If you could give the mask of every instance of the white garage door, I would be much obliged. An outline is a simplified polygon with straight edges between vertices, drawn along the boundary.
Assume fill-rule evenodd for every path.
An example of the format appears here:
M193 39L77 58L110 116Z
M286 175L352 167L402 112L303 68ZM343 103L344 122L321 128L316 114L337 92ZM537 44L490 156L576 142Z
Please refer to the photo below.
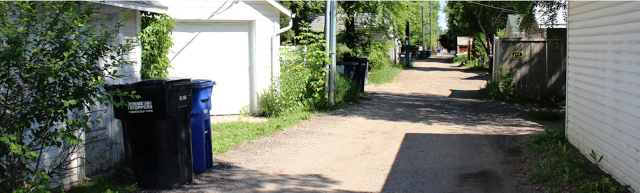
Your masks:
M169 55L172 68L169 72L170 76L187 77L197 79L209 79L216 82L212 94L212 107L211 114L238 114L242 108L249 105L250 101L250 76L249 23L231 23L209 22L205 23L189 22L178 22L172 36L174 44Z

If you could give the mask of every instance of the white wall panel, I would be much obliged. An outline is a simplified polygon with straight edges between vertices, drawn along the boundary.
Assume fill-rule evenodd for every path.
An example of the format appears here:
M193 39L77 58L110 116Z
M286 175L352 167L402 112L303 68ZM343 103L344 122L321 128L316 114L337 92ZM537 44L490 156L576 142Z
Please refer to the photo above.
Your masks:
M600 166L621 182L630 185L637 191L640 187L640 112L640 2L627 1L623 2L604 1L600 2L585 2L569 1L567 85L567 136L570 142L580 149L584 154L589 154L593 149L605 157Z

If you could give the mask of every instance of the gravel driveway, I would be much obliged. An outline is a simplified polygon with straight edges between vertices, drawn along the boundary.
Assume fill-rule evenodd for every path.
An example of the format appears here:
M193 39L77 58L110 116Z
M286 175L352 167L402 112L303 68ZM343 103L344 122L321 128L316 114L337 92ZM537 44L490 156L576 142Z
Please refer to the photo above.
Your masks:
M216 166L197 176L194 183L172 192L476 192L525 192L521 176L514 170L520 150L517 146L526 135L536 131L542 125L522 119L523 111L509 104L478 99L477 90L484 86L486 76L482 76L482 72L467 71L451 63L452 56L444 55L414 63L414 68L402 71L394 82L378 86L368 85L365 91L370 94L363 102L349 108L318 116L265 138L247 144L215 157Z

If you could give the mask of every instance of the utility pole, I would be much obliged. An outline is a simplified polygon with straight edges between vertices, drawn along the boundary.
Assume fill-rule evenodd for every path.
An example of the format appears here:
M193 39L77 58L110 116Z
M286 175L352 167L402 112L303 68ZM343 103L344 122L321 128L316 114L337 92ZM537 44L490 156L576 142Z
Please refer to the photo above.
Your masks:
M330 33L331 29L330 24L330 12L331 8L329 0L326 1L325 20L325 32L324 30L325 36L325 40L326 46L325 44L326 57L330 58ZM325 88L327 92L327 97L329 101L329 103L333 104L332 101L333 97L329 96L334 96L332 92L332 90L330 86L330 82L332 82L330 73L327 73L327 77L325 84ZM326 69L330 69L331 64L329 63L325 64Z
M332 0L334 1L331 1L331 35L330 33L331 39L330 45L331 53L331 64L330 68L331 80L330 84L331 84L330 88L332 92L330 96L330 101L332 105L336 105L335 98L335 94L336 72L336 38L336 31L337 25L336 27L337 13L337 4L336 0Z
M432 16L431 9L432 11L431 1L429 1L429 26L430 24L429 29L429 34L430 32L429 39L429 48L430 46L429 50L433 50L431 49L432 47L432 24L431 20Z
M336 17L337 5L335 0L334 1L326 0L325 25L325 36L327 45L326 50L327 50L327 54L331 60L330 64L328 64L329 69L328 78L328 99L330 104L334 105L336 104L335 99L335 93L336 71Z
M421 6L422 10L421 14L422 14L421 18L422 22L422 46L424 52L425 50L425 53L427 49L426 48L425 37L425 33L424 28L426 24L425 25L424 16L424 6Z

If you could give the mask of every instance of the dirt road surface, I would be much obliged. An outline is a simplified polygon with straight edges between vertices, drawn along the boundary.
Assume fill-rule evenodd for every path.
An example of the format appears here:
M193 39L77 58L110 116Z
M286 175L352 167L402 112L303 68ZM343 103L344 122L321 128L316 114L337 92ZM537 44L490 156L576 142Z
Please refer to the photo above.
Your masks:
M449 62L452 56L445 55L414 63L414 68L402 71L394 82L378 86L368 85L365 90L370 95L363 102L346 109L318 116L265 138L247 144L215 157L216 166L197 176L194 183L173 192L480 192L530 192L523 189L521 178L512 170L520 150L516 147L524 135L537 131L541 125L522 119L522 111L509 104L479 99L476 92L486 83L482 72L467 71Z

